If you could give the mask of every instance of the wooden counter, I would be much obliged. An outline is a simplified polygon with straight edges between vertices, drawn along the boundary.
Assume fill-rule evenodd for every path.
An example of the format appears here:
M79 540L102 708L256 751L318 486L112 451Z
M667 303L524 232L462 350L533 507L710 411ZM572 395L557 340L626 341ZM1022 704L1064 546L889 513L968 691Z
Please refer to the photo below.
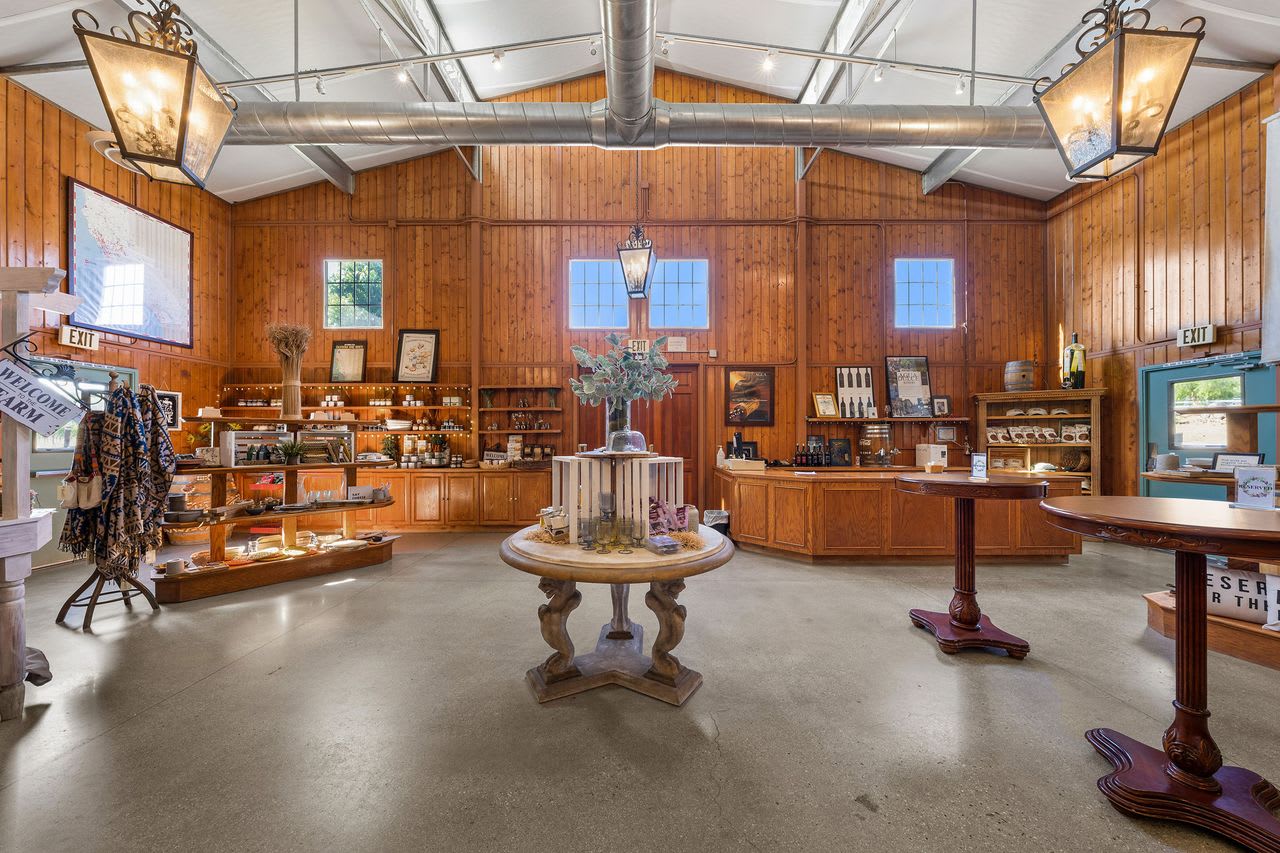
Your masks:
M954 556L954 523L951 500L896 491L896 476L919 468L819 469L812 473L797 473L797 469L768 469L764 471L713 471L710 507L729 510L731 538L741 546L809 557L892 560L949 559ZM1081 551L1081 538L1047 524L1036 500L979 502L976 511L977 557L1050 558L1059 562ZM1001 474L1050 481L1049 497L1080 495L1080 477L1061 473Z

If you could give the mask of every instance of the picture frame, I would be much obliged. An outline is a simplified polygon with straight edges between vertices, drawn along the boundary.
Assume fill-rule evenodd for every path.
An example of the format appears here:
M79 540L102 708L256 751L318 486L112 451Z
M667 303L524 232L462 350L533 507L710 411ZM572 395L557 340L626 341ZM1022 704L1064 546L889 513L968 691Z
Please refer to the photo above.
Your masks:
M831 465L834 467L851 467L853 464L852 449L852 441L848 438L831 438L828 442L831 458Z
M876 407L874 390L873 367L866 365L836 366L833 371L839 417L852 419L876 417Z
M812 446L821 447L827 443L827 440L825 436L814 434L808 434L806 440L806 446Z
M1211 470L1217 472L1233 473L1236 467L1250 467L1263 465L1265 458L1265 453L1218 452L1213 454Z
M438 329L401 329L398 333L398 341L393 381L404 383L432 383L437 381L440 333Z
M82 299L67 321L72 325L140 340L144 340L193 349L193 232L69 177L67 184L68 292Z
M330 373L330 382L345 383L364 382L366 374L368 343L362 340L346 340L342 341L334 341L332 345Z
M932 397L932 413L934 417L947 417L952 414L951 407L951 399L949 395L936 395Z
M156 393L167 430L172 431L181 430L183 426L182 409L182 392L164 391L156 389Z
M933 417L932 398L928 360L927 356L886 356L885 363L889 408L888 414L892 417L926 418Z
M725 370L725 426L772 426L774 422L775 396L775 369L771 367L730 367Z
M985 453L971 453L970 458L971 466L970 479L980 480L984 480L988 479L988 455Z
M816 392L812 394L813 398L815 415L818 418L840 419L840 415L836 400L836 395L829 393L824 393Z
M759 454L758 441L747 441L743 440L740 444L741 453L744 455L740 458L753 459L759 459ZM728 444L725 447L727 455L733 453L733 444Z
M948 442L955 443L957 440L957 427L953 426L938 426L934 428L935 438L940 442Z

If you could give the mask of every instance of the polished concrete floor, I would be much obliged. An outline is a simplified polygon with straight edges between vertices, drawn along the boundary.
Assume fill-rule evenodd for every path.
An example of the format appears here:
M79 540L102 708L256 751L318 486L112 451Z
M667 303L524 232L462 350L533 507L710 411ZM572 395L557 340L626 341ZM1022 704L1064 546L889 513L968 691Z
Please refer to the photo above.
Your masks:
M906 619L910 607L944 608L951 590L947 566L809 565L742 552L726 567L687 584L688 631L677 653L707 681L680 710L614 687L539 707L531 698L522 673L549 653L538 634L536 581L497 560L498 534L408 536L388 565L150 611L100 607L91 634L53 625L57 607L85 572L76 566L39 572L28 585L29 643L48 652L56 680L29 692L26 719L0 725L0 851L903 851L924 849L1023 851L1221 850L1230 847L1196 831L1117 814L1094 788L1109 766L1081 737L1085 729L1102 723L1154 744L1170 719L1172 642L1147 631L1141 593L1162 588L1172 577L1171 557L1097 545L1064 566L980 566L980 600L998 624L1032 642L1026 662L980 652L948 657ZM1213 731L1228 760L1280 780L1280 673L1211 653ZM589 585L570 624L582 649L609 615L607 589ZM633 613L651 638L656 625L651 613L633 600Z

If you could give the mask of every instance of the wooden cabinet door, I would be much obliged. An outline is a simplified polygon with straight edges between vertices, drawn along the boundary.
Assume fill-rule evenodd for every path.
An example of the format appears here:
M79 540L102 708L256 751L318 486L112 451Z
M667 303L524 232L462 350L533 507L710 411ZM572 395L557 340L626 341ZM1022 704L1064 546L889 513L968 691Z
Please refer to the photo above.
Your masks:
M734 539L767 544L769 537L769 485L763 481L740 480L734 484L735 497L730 518L730 529Z
M444 506L444 474L415 474L410 475L412 498L412 518L415 523L426 523L439 524L443 522L445 517Z
M445 505L444 520L447 525L475 525L479 522L478 475L470 472L470 474L445 474Z
M833 555L863 553L882 553L885 549L885 502L884 487L876 483L826 483L814 485L819 490L814 512L817 522L819 553Z
M892 549L920 555L947 555L952 553L954 548L954 508L950 499L903 492L893 488L891 492L889 503L890 513L890 545Z
M1017 539L1015 524L1016 501L998 500L975 500L975 549L977 554L990 553L1008 554L1016 547Z
M1081 552L1081 540L1079 536L1056 527L1048 523L1046 513L1040 509L1038 500L1018 501L1016 522L1019 549L1047 550L1064 554ZM1052 480L1048 493L1049 498L1077 495L1081 492L1077 483L1062 484Z
M809 484L798 484L771 483L769 487L769 506L771 533L769 541L773 546L794 550L806 550L809 544Z
M377 487L388 484L393 502L392 506L357 512L357 525L363 530L373 526L384 527L400 527L409 523L410 517L411 496L408 491L408 474L397 471L365 470L357 474L357 484Z
M526 525L536 523L538 519L538 512L551 504L551 478L549 473L527 473L513 475L515 491L513 499L513 520L515 524Z
M478 475L480 491L480 522L487 524L510 524L512 520L513 496L513 474L487 474Z

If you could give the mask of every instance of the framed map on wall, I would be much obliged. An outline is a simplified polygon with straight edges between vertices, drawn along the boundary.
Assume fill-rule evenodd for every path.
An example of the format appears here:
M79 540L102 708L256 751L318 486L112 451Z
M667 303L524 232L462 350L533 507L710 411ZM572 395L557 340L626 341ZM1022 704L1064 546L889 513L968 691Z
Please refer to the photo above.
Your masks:
M192 317L192 233L68 178L69 291L83 300L70 319L76 326L189 348L193 346Z

